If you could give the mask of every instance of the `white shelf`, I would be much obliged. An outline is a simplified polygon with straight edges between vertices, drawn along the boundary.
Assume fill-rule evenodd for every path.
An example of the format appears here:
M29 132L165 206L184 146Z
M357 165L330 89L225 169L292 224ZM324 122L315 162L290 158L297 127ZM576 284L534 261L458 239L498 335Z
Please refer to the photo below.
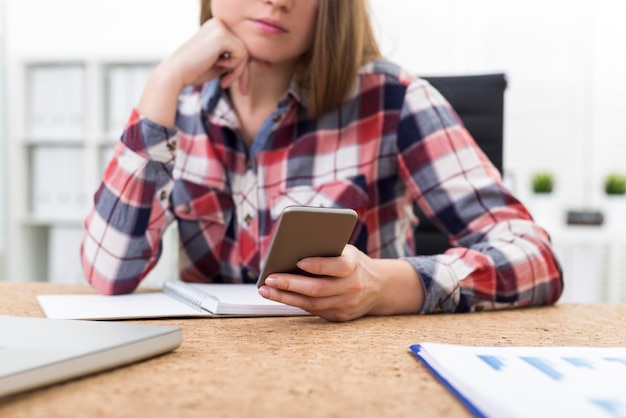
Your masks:
M84 283L79 252L84 221L111 154L151 69L160 61L160 57L66 57L62 58L34 57L14 62L8 72L8 101L12 104L8 120L8 172L12 173L8 196L9 243L7 262L9 280L24 281L50 281L66 283ZM158 285L162 280L176 275L176 256L177 246L175 229L171 228L164 238L165 251L157 267L145 281L146 285Z

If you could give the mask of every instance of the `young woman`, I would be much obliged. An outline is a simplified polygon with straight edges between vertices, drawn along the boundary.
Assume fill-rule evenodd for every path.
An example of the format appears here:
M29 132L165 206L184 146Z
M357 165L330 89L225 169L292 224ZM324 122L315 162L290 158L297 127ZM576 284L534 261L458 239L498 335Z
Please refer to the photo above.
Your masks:
M546 232L534 224L526 209L503 187L499 174L472 139L446 101L428 83L381 58L369 22L365 0L203 0L200 30L154 70L131 117L95 198L95 206L87 218L81 257L87 279L103 294L131 293L159 259L163 230L176 220L180 239L180 279L190 281L255 282L276 221L283 208L292 204L354 208L360 217L351 241L340 257L303 259L298 267L322 278L273 273L259 290L263 297L297 306L329 320L344 321L367 315L468 311L555 303L562 291L561 273ZM414 201L449 233L454 247L442 255L425 257L413 254Z

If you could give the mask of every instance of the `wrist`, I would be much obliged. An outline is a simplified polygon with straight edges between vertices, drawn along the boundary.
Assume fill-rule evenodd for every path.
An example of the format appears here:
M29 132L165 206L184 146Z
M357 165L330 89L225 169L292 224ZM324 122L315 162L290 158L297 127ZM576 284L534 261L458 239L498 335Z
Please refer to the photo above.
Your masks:
M156 123L168 127L173 127L175 119L179 96L184 86L183 80L169 64L161 63L155 69L150 76L145 87L142 95L138 103L137 108L142 115Z
M369 313L372 315L387 315L417 313L421 308L424 302L425 296L425 292L422 281L418 273L409 262L401 259L372 259L371 270L376 277L379 288L379 295L377 303Z
M176 63L171 60L165 60L156 66L147 83L152 83L156 87L173 91L178 95L185 86L184 77L178 69Z

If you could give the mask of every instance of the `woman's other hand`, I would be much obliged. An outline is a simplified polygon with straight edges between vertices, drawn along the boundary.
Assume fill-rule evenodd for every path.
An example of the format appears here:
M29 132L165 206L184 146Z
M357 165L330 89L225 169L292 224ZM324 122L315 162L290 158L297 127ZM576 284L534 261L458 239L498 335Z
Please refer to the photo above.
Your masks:
M249 54L244 45L220 20L214 18L205 22L195 34L169 57L159 64L152 73L145 87L137 107L140 114L158 124L165 126L172 127L175 120L178 98L183 88L194 85L198 85L215 78L221 77L221 87L226 88L239 79L239 88L243 94L247 94L249 79L248 63L250 59Z
M174 52L162 65L178 79L181 88L188 86L201 84L217 77L222 77L221 85L224 89L244 75L249 59L249 55L244 45L219 19L213 18L204 23L196 34ZM241 84L247 87L247 80L242 80Z

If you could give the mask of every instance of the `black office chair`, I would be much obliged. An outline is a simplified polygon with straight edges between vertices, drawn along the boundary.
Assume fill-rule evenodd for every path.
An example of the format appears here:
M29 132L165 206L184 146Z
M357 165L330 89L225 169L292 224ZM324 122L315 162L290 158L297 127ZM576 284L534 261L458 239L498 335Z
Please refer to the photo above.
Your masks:
M484 75L452 76L422 77L428 81L447 99L479 146L499 171L503 173L503 128L504 106L504 92L507 86L506 76L502 74L488 74ZM415 212L421 222L415 230L415 242L417 255L441 254L450 247L448 236L444 233L424 215L417 205L414 206Z

